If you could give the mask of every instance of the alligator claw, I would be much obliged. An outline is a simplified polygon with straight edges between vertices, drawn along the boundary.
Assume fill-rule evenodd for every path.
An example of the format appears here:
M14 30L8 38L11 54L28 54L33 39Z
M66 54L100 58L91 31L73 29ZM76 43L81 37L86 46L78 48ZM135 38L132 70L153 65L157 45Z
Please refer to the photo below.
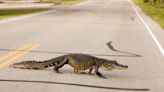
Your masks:
M99 78L108 79L106 78L108 77L102 76Z

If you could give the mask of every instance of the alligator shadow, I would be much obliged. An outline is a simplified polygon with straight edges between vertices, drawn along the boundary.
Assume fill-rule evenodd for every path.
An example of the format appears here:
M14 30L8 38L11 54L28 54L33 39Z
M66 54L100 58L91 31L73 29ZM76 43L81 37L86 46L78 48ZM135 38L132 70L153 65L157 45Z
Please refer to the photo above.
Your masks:
M57 82L43 81L39 81L25 80L12 80L4 79L0 79L1 82L12 82L19 83L17 82L22 83L37 83L52 84L64 85L75 86L84 87L95 88L113 90L119 90L134 91L150 91L150 89L144 88L126 88L112 87L99 86L91 85L81 84L69 83Z
M120 56L133 57L143 57L140 55L136 54L123 51L118 50L113 47L112 42L112 41L109 42L105 44L109 47L107 48L111 49L113 51L125 54L128 54L126 55L118 55L116 56Z

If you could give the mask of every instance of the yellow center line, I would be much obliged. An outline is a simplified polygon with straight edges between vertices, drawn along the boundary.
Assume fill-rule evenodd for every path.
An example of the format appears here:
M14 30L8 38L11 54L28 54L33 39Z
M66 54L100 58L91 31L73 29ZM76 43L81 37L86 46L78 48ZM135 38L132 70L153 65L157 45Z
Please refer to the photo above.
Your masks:
M31 47L27 49L27 50L20 53L14 57L5 62L0 65L0 68L2 68L8 65L12 62L20 58L28 53L32 50L38 47L39 47L39 45L35 45Z
M20 51L25 49L33 45L31 44L27 44L29 45L26 45L18 49L17 50L10 53L0 58L0 62L16 54L20 52Z

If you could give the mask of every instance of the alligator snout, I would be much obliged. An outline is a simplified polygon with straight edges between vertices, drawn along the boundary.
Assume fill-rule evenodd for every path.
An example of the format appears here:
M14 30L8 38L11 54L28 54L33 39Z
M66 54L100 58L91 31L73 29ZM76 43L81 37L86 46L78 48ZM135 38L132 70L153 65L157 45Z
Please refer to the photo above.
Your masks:
M127 69L129 67L126 65L119 65L115 68L122 70Z
M126 64L124 67L128 68L128 66Z
M127 65L123 65L122 69L127 69L129 67Z

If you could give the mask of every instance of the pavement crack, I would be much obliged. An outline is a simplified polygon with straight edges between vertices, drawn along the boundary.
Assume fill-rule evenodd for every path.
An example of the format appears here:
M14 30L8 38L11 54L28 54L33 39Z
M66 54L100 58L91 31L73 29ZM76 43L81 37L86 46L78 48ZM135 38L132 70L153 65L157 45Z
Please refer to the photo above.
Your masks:
M138 56L136 55L122 55L108 54L104 54L90 53L85 53L85 54L97 56L106 56L119 57L143 57L139 55ZM34 53L38 53L51 54L74 54L76 53L66 52L52 51L38 51L32 50L27 52L31 53L29 52ZM28 50L23 50L9 49L0 49L0 51L19 51L22 52L20 51L25 52ZM80 52L79 54L81 54Z
M109 47L107 48L111 49L113 51L121 53L128 54L130 56L139 57L143 57L141 55L132 53L127 52L118 50L113 47L112 42L112 41L109 42L105 44Z
M1 82L15 82L30 83L38 83L53 84L65 85L74 86L85 87L94 88L105 89L114 90L118 90L133 91L150 91L150 89L144 88L126 88L112 87L99 86L91 85L81 84L69 83L57 82L43 81L39 81L25 80L12 80L4 79L0 79Z

